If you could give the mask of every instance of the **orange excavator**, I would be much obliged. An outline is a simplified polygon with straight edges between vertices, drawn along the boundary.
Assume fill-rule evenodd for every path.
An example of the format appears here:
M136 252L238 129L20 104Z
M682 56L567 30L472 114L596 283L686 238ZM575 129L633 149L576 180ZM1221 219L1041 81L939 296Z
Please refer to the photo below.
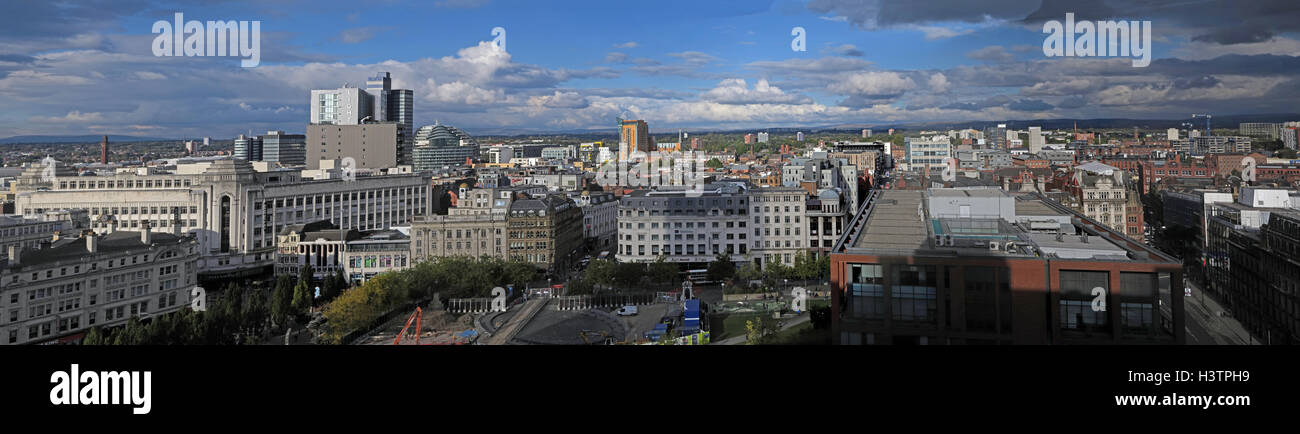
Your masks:
M409 317L401 331L397 335L392 345L400 345L403 337L405 336L413 321L415 322L416 327L414 331L416 345L420 345L420 338L422 327L422 309L417 306L415 312Z

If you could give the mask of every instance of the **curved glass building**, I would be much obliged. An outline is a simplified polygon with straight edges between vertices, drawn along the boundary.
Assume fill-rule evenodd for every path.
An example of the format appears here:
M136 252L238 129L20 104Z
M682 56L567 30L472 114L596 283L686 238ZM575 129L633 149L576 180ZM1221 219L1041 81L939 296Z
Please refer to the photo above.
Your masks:
M432 170L448 166L453 166L465 164L467 158L477 159L479 155L479 146L475 140L463 131L451 126L437 124L424 126L418 129L415 135L415 146L413 150L413 169L417 171Z

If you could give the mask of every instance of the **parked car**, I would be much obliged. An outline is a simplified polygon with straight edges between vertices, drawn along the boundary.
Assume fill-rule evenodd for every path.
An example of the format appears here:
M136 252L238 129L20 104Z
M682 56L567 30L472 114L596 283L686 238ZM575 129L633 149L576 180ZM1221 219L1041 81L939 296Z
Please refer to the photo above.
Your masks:
M637 314L638 310L637 306L633 305L625 305L617 310L616 314L620 316L632 316Z

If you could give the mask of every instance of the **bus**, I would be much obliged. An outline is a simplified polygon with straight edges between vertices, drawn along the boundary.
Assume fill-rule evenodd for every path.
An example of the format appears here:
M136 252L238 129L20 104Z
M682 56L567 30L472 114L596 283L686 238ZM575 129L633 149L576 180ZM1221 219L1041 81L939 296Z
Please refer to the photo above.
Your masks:
M695 269L693 270L687 270L684 274L685 280L690 281L695 285L705 285L713 283L708 279L707 269Z

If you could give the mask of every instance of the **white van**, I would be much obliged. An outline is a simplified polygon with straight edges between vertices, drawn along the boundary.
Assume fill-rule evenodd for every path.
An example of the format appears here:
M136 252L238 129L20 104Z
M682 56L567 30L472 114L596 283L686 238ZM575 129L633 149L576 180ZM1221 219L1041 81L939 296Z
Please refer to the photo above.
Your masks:
M630 316L635 315L639 312L637 306L633 305L625 305L617 310L616 314L620 316Z

